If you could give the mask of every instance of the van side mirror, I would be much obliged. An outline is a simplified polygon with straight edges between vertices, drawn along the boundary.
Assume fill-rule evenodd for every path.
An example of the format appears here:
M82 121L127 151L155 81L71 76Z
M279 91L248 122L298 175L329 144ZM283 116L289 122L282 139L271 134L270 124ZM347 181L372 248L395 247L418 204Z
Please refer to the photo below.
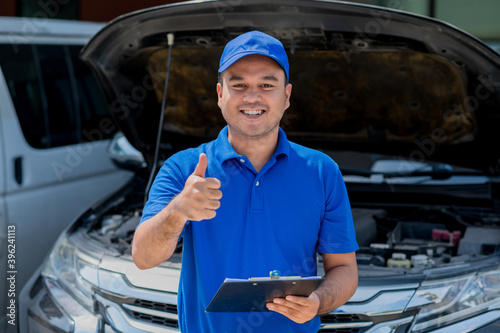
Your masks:
M112 139L108 148L108 154L114 164L121 168L133 171L137 171L141 169L146 167L147 165L141 152L131 145L122 132L117 132Z

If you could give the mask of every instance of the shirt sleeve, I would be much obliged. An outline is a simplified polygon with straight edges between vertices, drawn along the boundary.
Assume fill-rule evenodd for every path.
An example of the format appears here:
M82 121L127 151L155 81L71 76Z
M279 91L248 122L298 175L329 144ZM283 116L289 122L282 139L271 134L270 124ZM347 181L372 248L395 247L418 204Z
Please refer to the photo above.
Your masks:
M325 168L325 192L326 196L325 209L325 213L322 221L318 244L318 253L346 253L353 252L359 249L356 238L351 209L347 191L342 175L337 165L332 160L333 166Z
M139 225L152 217L162 210L172 199L175 196L182 191L185 183L185 177L179 168L173 160L167 160L159 171L152 185L148 198L148 200L143 210L142 216Z

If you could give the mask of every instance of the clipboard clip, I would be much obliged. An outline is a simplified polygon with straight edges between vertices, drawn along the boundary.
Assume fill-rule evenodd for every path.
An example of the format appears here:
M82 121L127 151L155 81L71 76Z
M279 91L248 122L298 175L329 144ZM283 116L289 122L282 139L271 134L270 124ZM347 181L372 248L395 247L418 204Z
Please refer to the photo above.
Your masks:
M278 270L273 270L269 272L269 277L272 279L279 279L281 276L281 272Z
M273 270L269 272L269 277L251 277L247 280L253 281L257 281L259 282L271 280L294 280L301 279L301 277L299 276L281 276L281 272L278 270Z

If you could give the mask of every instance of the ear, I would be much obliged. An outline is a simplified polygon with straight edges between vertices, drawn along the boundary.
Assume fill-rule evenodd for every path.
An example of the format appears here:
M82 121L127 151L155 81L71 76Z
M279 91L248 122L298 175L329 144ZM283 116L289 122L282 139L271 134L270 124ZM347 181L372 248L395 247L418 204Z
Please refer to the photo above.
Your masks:
M290 98L292 89L292 85L289 83L288 83L285 88L285 111L290 105Z
M222 93L223 89L221 84L219 83L217 83L216 90L218 98L218 106L221 107L221 103Z
M219 83L217 83L216 90L219 100L222 96L222 85Z

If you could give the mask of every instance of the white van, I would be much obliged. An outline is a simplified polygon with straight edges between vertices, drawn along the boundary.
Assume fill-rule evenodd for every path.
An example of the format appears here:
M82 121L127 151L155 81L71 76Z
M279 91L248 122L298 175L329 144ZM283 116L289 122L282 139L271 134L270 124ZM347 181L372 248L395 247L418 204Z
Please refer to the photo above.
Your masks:
M103 25L97 23L56 20L0 17L0 296L0 332L17 321L17 298L21 288L39 265L61 232L77 217L90 207L117 190L129 180L132 173L116 167L107 154L107 148L116 129L103 94L89 69L79 58L80 49Z

